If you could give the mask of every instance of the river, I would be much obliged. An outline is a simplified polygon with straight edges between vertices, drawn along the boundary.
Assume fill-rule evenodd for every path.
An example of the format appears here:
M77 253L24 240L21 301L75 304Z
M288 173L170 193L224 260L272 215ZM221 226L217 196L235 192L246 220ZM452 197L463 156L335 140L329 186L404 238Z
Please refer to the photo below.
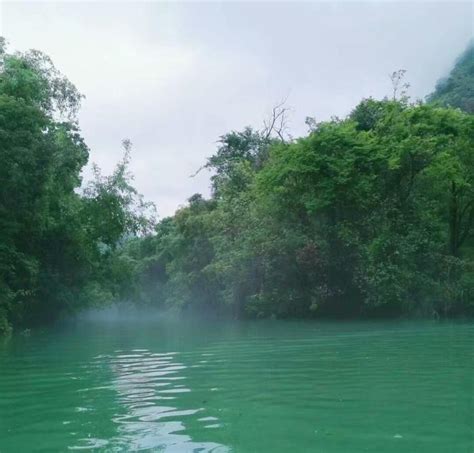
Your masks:
M220 452L409 453L474 453L474 324L443 322L330 322L274 321L235 322L187 320L175 321L158 317L144 319L84 321L28 335L17 335L0 344L0 453L90 451L107 452L149 451L168 452Z

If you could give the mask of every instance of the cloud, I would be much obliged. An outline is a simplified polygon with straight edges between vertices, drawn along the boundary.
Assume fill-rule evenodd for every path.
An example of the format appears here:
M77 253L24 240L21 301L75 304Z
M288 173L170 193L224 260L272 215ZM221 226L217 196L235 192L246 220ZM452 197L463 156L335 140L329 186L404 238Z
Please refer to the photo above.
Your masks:
M194 178L189 178L214 151L218 137L228 131L250 125L259 127L274 103L288 95L293 114L291 124L294 136L305 133L304 117L311 115L319 120L348 113L358 100L367 96L381 97L390 92L389 72L401 68L407 69L413 97L423 97L431 90L436 80L446 72L472 35L472 6L468 3L333 3L196 3L129 2L31 3L14 2L2 4L1 31L15 48L23 50L33 47L45 51L86 96L80 118L83 134L92 151L90 157L108 172L121 157L120 139L128 136L134 144L132 163L137 188L157 204L160 215L169 215L194 192L208 193L209 176L205 171Z

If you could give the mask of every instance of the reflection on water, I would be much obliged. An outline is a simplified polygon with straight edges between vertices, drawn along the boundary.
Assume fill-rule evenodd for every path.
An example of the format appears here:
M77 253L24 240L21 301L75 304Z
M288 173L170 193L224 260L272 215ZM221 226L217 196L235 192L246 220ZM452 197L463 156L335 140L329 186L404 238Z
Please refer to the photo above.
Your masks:
M185 433L186 418L204 411L203 407L180 409L173 403L179 400L181 394L191 392L191 389L186 386L185 365L177 360L178 352L153 353L145 349L135 349L130 352L119 350L112 356L98 355L94 360L102 363L108 363L112 371L112 386L117 392L120 412L113 417L112 421L118 425L117 436L110 440L90 438L81 439L77 445L69 447L69 449L99 449L109 447L119 451L127 451L148 450L168 452L180 452L221 453L229 451L228 447L212 442L194 442L191 437ZM219 426L217 417L203 417L198 420L204 423L212 421L211 427Z
M154 452L315 453L474 453L474 355L474 323L381 323L249 322L236 323L192 322L161 320L129 321L125 323L79 323L76 328L46 331L27 337L19 336L0 346L0 453L65 452L69 449L109 453L140 451Z

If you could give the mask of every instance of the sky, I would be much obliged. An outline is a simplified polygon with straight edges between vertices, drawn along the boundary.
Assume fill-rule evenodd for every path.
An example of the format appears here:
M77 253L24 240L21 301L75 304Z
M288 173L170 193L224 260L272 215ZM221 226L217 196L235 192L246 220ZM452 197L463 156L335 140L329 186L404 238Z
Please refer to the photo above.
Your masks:
M9 41L11 50L38 49L44 51L85 96L79 118L82 133L91 151L90 162L96 162L107 174L122 157L121 140L128 137L133 143L131 168L137 189L157 205L159 217L169 216L194 193L209 194L209 174L206 170L191 178L217 148L219 136L249 126L261 128L272 107L284 98L291 109L289 120L290 131L295 138L306 133L305 117L311 116L320 121L335 116L344 117L363 97L381 98L391 93L389 73L405 68L412 98L424 98L433 88L437 80L448 73L456 58L474 35L474 2L332 2L169 2L8 2L0 1L0 34ZM91 175L89 166L84 173L85 180Z

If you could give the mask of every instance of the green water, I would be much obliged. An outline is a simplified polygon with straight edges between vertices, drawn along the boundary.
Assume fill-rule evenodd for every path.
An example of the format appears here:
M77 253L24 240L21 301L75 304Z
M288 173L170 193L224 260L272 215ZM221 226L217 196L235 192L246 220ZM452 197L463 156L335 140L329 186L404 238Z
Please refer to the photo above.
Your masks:
M0 346L0 452L62 452L82 449L107 452L136 451L198 452L319 452L330 453L385 452L474 453L474 323L380 323L245 322L239 323L206 322L175 322L150 319L146 321L116 322L86 322L53 331L15 337Z

